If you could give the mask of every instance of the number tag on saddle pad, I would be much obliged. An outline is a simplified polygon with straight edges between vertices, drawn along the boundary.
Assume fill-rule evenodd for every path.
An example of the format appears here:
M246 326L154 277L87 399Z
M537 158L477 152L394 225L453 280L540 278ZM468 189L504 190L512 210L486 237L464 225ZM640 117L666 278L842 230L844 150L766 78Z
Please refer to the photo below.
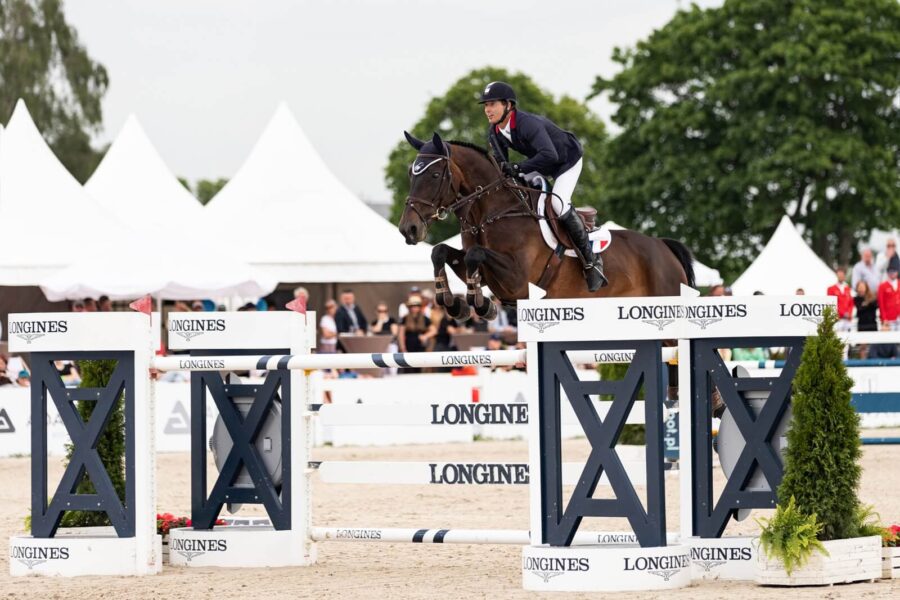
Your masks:
M592 248L594 253L602 253L610 246L611 240L611 234L609 229L602 225L600 228L590 232L588 236L592 243Z

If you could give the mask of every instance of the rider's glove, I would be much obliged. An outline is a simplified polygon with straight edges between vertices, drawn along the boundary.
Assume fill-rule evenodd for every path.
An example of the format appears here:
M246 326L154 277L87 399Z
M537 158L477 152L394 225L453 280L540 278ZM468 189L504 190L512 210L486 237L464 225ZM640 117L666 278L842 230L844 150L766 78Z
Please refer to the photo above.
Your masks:
M517 165L505 161L500 163L500 168L503 173L508 176L512 177L516 177L519 173Z

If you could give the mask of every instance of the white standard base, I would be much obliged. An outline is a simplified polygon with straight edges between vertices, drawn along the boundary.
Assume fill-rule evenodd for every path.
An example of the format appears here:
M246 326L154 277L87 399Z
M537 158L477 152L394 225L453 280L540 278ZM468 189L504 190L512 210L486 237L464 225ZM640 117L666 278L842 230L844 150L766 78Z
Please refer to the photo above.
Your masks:
M900 547L882 547L882 578L889 579L896 579L900 578Z
M758 543L758 537L736 536L708 539L693 537L685 539L681 542L689 547L692 566L692 579L697 580L719 580L754 581L756 574L756 562Z
M688 586L691 582L691 566L688 546L680 544L666 547L644 548L633 546L584 546L570 547L524 546L522 556L523 589L534 591L625 591L673 589Z
M34 538L30 536L11 537L9 549L10 575L15 576L42 575L47 576L64 576L103 575L128 576L156 574L162 570L161 549L161 536L155 535L151 543L155 546L150 554L151 560L140 564L137 558L137 543L135 538L119 538L113 535L106 537L65 536L50 538Z
M277 531L269 527L219 527L212 530L195 530L188 528L173 529L170 533L169 552L169 564L175 566L200 567L264 567L307 566L316 563L315 545L302 539L293 530Z
M813 585L826 585L874 580L882 577L882 552L880 535L868 537L826 541L822 543L830 555L826 556L815 550L806 564L796 569L788 576L781 561L774 558L768 558L761 549L758 555L756 583L763 585L798 586Z

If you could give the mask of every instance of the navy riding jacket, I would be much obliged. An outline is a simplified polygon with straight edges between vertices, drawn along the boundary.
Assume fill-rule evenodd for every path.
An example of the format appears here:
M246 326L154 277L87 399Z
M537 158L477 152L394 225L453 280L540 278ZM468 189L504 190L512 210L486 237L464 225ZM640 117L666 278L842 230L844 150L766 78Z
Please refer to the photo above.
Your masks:
M489 145L498 161L509 161L508 150L510 147L528 158L517 166L522 173L536 171L546 176L555 177L571 168L583 155L582 146L574 134L560 128L547 118L516 109L512 113L510 119L510 130L512 141L508 140L500 131L498 126L492 124L488 131Z

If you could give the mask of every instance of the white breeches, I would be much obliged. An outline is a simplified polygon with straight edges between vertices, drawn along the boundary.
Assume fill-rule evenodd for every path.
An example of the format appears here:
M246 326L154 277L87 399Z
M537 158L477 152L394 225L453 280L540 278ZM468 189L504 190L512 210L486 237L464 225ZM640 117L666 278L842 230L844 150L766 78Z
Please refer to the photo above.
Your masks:
M571 198L579 178L583 166L582 159L579 159L572 167L558 176L554 181L552 203L554 209L558 215L564 214L571 206Z

